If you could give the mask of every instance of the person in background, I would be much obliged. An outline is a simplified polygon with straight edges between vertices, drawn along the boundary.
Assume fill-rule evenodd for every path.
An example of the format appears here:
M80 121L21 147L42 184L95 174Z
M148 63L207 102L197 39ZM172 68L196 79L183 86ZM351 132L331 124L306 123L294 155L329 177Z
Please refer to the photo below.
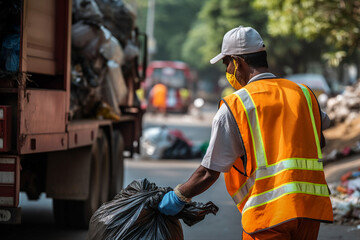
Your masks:
M164 196L158 207L160 213L168 215L176 215L191 198L207 190L218 178L223 171L227 190L242 215L243 239L317 239L320 222L333 222L332 207L323 169L321 148L326 145L321 131L330 125L329 117L320 110L316 97L307 86L294 83L286 79L277 77L268 70L267 55L265 45L259 33L254 28L241 26L228 31L223 38L221 53L209 61L213 64L221 60L226 68L226 76L230 84L236 91L220 100L219 108L213 120L211 137L207 151L199 167L185 183L178 185Z
M160 82L157 82L152 88L149 95L149 101L150 105L154 108L155 112L164 114L165 115L166 115L167 99L167 86Z

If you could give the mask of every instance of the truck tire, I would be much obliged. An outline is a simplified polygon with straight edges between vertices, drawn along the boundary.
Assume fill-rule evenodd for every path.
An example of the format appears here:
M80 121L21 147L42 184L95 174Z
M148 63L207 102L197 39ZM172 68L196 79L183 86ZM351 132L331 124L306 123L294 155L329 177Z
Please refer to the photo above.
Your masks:
M114 151L113 150L114 156L112 162L111 174L110 183L110 187L109 198L111 199L121 190L123 186L124 176L124 158L123 154L124 150L124 140L122 135L120 131L119 130L115 130L113 135Z
M56 224L63 226L67 226L88 229L90 219L93 214L100 206L104 202L109 201L110 175L110 159L109 144L104 131L100 129L98 135L97 139L94 143L91 149L91 168L89 190L89 195L87 199L82 201L76 200L60 200L54 199L53 204L54 216Z

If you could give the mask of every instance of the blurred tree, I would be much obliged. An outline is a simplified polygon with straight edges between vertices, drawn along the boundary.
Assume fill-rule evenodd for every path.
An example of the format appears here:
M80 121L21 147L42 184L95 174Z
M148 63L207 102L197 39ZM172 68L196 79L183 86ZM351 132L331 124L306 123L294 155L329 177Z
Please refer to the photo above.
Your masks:
M255 14L255 13L248 0L208 0L203 6L193 27L188 34L182 49L182 56L186 61L190 62L198 68L206 71L210 67L209 60L218 54L221 49L223 35L229 30L240 25L248 26L252 26L261 32L263 26L266 21L266 15L260 12ZM224 70L222 64L217 64L219 70Z
M310 61L321 61L321 41L317 41L307 42L299 39L294 36L279 36L273 37L268 34L267 29L267 12L253 7L250 1L244 0L209 0L204 5L195 24L188 34L186 41L183 46L183 58L198 68L203 70L205 74L211 66L208 60L220 53L223 35L229 30L240 25L254 27L262 36L267 47L268 59L271 71L280 76L295 72L305 72ZM218 69L220 70L223 75L224 68L221 64L217 64Z
M199 0L195 1L191 0L179 0L175 1L171 0L156 0L155 7L155 13L154 34L156 41L156 46L157 50L152 59L167 60L182 60L181 52L181 48L187 37L187 33L191 28L196 18L197 14L206 0ZM146 21L146 12L148 0L137 0L138 4L138 23L142 31L145 31Z
M356 55L360 37L359 30L359 1L327 0L269 0L265 1L257 0L250 1L246 0L201 0L197 1L187 0L156 0L155 21L155 37L157 41L157 52L153 59L170 60L182 60L190 64L192 68L198 70L200 78L216 81L225 73L222 64L210 65L209 60L220 52L223 35L230 29L240 25L251 26L258 30L267 45L268 58L271 71L280 76L292 73L305 72L314 69L314 62L326 69L325 58L329 63L336 64L345 59L354 62L360 60ZM147 0L137 0L138 10L138 24L141 30L145 32Z
M265 1L259 0L255 0L254 5L258 8L267 10L269 14L268 30L270 34L274 36L283 35L290 35L295 34L297 37L312 41L313 39L323 38L328 50L323 56L331 65L336 66L345 58L356 58L360 42L360 1L352 0L347 1L343 0L272 0Z

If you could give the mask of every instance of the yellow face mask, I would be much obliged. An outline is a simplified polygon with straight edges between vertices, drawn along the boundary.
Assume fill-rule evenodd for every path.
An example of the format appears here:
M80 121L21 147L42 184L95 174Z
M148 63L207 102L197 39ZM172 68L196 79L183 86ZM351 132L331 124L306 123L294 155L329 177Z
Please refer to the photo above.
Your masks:
M237 67L235 59L233 59L234 64L235 68L234 72L235 73L231 74L227 72L226 73L226 77L228 81L233 88L237 90L241 89L243 87L237 80L235 76L236 70L237 72Z

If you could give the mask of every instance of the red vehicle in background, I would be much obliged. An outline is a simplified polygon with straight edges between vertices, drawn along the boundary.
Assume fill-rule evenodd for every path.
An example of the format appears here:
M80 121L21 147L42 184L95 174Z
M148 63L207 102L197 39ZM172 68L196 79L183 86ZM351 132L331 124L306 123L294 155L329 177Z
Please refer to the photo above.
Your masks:
M164 84L167 88L166 109L167 112L171 112L186 113L188 109L191 102L191 95L193 87L194 82L192 78L191 71L189 67L186 63L179 61L153 61L147 66L146 76L148 76L145 81L145 91L147 99L148 99L147 110L151 111L154 109L149 98L149 94L152 88L155 84L160 83Z

